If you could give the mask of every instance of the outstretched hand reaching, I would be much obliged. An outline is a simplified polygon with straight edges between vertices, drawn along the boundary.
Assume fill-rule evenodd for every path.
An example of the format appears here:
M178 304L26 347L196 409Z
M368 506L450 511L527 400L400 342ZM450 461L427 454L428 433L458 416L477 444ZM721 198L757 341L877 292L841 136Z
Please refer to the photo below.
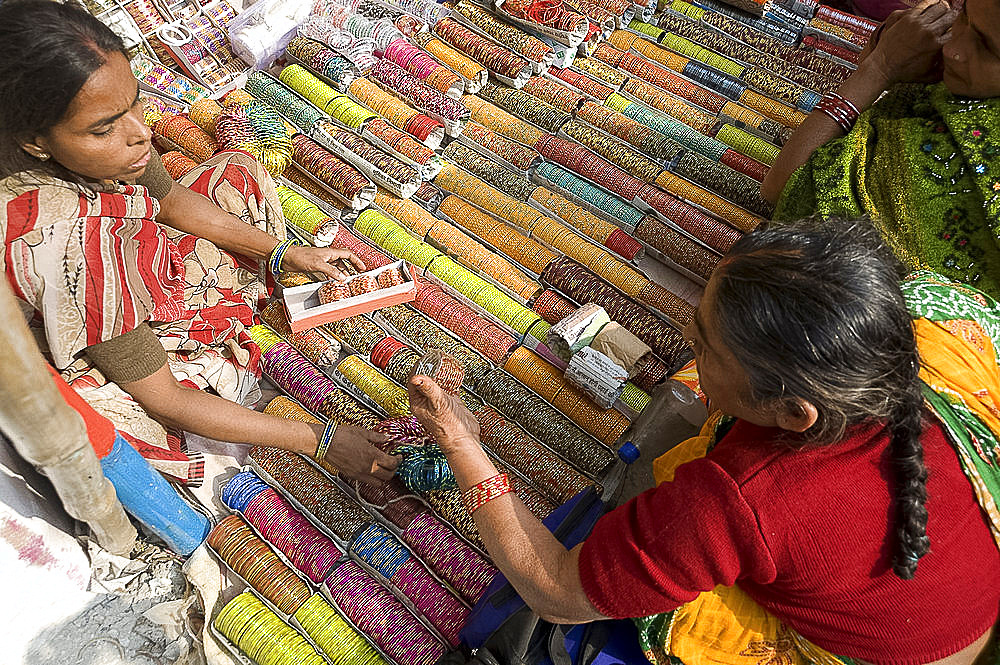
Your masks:
M366 271L366 266L354 253L349 250L330 247L309 247L298 245L292 245L287 250L282 261L282 265L285 270L309 273L318 273L329 279L346 280L349 275L339 263L343 261L349 262L358 271Z
M434 438L445 455L460 451L468 446L480 447L480 428L478 422L459 397L445 392L428 376L418 375L410 378L407 387L411 412L430 435Z
M334 466L348 478L378 485L391 479L399 462L399 458L382 452L377 446L387 440L384 435L347 424L341 424L337 428L332 445L325 456L325 460Z

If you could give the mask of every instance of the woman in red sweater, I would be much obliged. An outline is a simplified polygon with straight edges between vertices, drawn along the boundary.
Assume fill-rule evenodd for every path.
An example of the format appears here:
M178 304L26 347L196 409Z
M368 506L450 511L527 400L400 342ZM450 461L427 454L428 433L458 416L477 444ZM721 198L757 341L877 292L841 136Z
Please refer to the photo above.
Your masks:
M966 665L987 654L1000 610L1000 445L1000 376L995 345L1000 345L1000 306L978 292L923 271L900 284L898 266L869 223L828 222L754 232L740 240L718 266L686 335L695 352L702 388L715 412L701 434L653 463L659 484L603 517L584 543L567 551L509 491L480 446L478 424L458 399L442 392L428 377L415 377L410 384L410 406L447 455L490 554L529 607L546 620L579 624L606 618L634 618L645 657L655 664L738 663L777 665L845 663Z

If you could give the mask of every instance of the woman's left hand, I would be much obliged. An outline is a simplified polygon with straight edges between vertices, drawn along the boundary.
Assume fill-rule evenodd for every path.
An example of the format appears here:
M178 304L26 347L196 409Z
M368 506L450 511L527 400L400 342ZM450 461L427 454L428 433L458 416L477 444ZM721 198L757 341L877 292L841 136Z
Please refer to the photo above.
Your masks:
M289 271L312 273L319 273L330 279L345 280L350 275L337 265L339 261L349 261L358 271L366 271L366 265L350 250L327 247L321 248L298 245L292 245L286 251L282 259L282 269Z
M480 427L477 419L467 408L460 398L444 391L428 376L416 375L409 380L407 387L411 412L435 440L446 456L471 446L481 450Z
M325 460L350 479L378 485L392 478L400 458L383 452L378 446L388 440L384 435L348 424L340 424L336 430L332 444L325 456Z

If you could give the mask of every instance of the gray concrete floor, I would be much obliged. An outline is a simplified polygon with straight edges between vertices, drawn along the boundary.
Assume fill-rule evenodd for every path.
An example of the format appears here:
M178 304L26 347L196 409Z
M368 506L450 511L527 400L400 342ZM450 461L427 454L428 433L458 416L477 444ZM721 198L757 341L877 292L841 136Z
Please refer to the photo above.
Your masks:
M106 593L96 587L84 592L90 571L84 543L73 538L84 533L84 526L66 514L51 484L19 456L0 433L0 501L5 511L0 546L14 548L13 561L6 559L0 574L6 596L17 614L0 623L0 644L4 645L0 662L30 665L188 665L195 654L186 642L176 642L161 626L146 618L143 613L158 604L183 598L188 586L178 557L154 546L140 545L135 554L149 564L126 585L124 593ZM72 558L81 569L70 575L65 563ZM68 548L75 550L72 557L67 557Z

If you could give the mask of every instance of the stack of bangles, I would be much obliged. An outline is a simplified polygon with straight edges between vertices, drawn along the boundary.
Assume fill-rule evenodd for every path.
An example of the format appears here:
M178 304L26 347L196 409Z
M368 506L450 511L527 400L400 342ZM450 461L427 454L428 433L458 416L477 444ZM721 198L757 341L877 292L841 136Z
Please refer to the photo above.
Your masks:
M470 515L487 503L512 491L508 475L504 473L500 473L485 480L471 487L463 493L463 499L467 510Z
M152 129L158 135L170 141L191 157L200 163L210 158L218 149L218 145L212 137L194 123L183 116L175 115L165 115L153 125Z
M601 101L605 100L614 90L614 89L598 81L576 71L568 68L553 68L548 69L548 73L567 83L577 89Z
M534 63L540 63L546 60L553 51L551 47L535 37L506 23L499 21L490 13L476 5L462 1L454 8L478 28L502 44L507 45L510 49Z
M595 57L588 57L586 58L577 58L573 63L573 67L592 76L606 83L616 89L620 88L629 78L625 73L608 65L608 64Z
M405 69L421 80L425 81L429 86L447 94L454 89L460 92L463 88L460 76L439 64L424 51L414 46L405 40L401 39L392 42L385 51L385 58Z
M838 124L845 133L849 133L861 114L855 104L835 92L831 92L824 96L821 101L817 104L816 109L822 112Z
M861 34L870 34L878 28L879 24L859 16L848 14L827 5L820 5L814 17L832 24L841 26L852 30Z
M179 181L186 174L198 166L198 164L183 154L177 151L169 151L160 156L165 168L173 180Z
M303 170L307 171L340 195L356 209L364 209L374 194L366 194L370 183L364 175L348 163L335 156L318 143L300 133L293 138L294 153L293 157L297 165Z
M278 243L272 250L268 259L268 264L270 272L274 275L279 275L282 271L282 264L283 258L289 247L296 244L294 239L288 239Z
M625 16L625 13L618 15L592 2L585 0L572 0L566 3L566 4L589 18L590 22L599 26L609 28L613 26Z
M802 42L802 48L813 50L852 64L857 67L859 60L859 53L840 45L821 38L815 35L810 34L803 37Z
M518 18L563 31L572 32L578 29L581 24L586 25L586 18L580 14L567 11L560 0L509 0L502 5L505 11Z
M449 121L455 122L467 119L469 114L468 109L459 101L448 96L424 83L420 79L393 62L383 58L372 71L371 76L392 92L404 98L420 110L440 116Z
M336 421L330 420L326 425L320 438L316 449L313 456L316 461L323 461L332 444L338 425Z
M475 33L465 27L452 18L443 18L434 26L433 31L445 42L484 66L491 71L511 79L515 79L529 68L527 61L514 53Z
M445 157L512 197L525 202L537 186L521 175L493 160L457 142L453 142L443 153ZM520 161L526 164L525 171L540 160L539 154L531 148L524 147L494 133L490 132L492 138L487 135L487 141L494 137L495 141L487 145L473 138L476 143L495 154L502 154L493 148L501 150L508 146L512 150L508 153L514 159L518 159L520 155L512 154L515 149L525 156ZM466 130L464 136L470 133Z

